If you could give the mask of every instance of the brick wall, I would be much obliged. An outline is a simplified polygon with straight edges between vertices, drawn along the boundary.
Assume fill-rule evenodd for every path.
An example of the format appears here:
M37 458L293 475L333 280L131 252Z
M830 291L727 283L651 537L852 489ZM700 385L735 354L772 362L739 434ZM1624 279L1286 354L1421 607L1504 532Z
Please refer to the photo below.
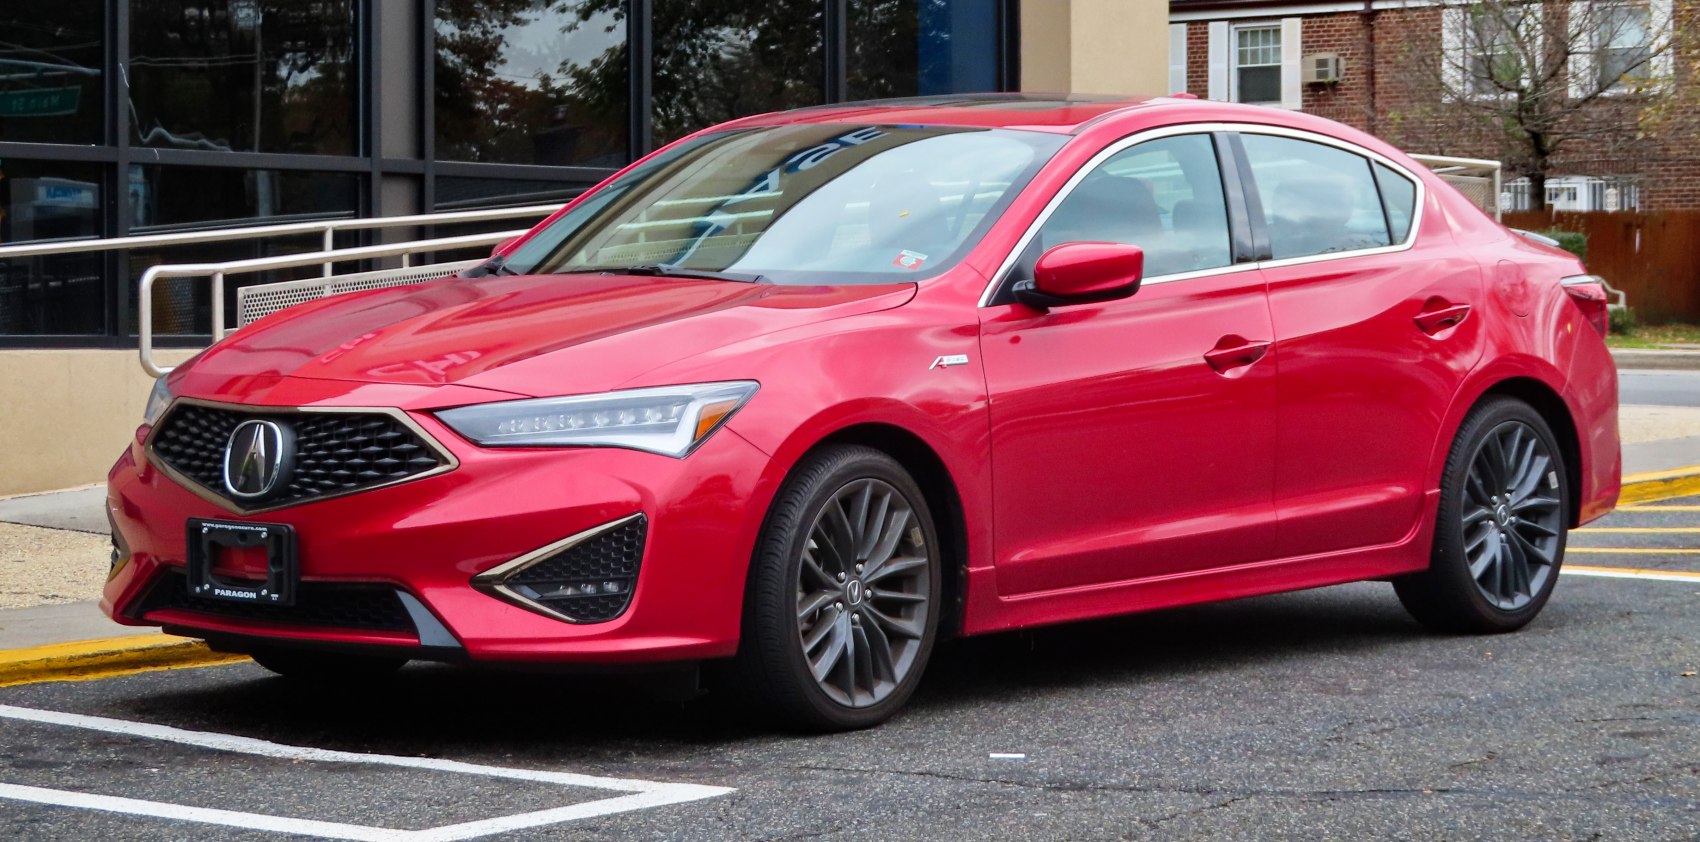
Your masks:
M1374 15L1375 63L1373 102L1367 71L1369 24L1358 11L1303 16L1301 52L1306 55L1332 51L1345 62L1341 83L1303 86L1303 110L1369 131L1410 152L1505 160L1507 181L1523 174L1492 126L1478 116L1443 101L1437 76L1441 44L1441 11L1435 8L1381 10ZM1700 107L1673 108L1655 133L1640 133L1638 125L1645 102L1635 97L1610 97L1591 105L1581 117L1624 128L1614 135L1586 133L1568 142L1554 157L1550 175L1641 176L1641 207L1645 210L1700 209L1700 127ZM1202 97L1208 91L1207 22L1188 23L1188 90ZM1700 33L1700 10L1679 8L1677 28ZM1679 67L1700 68L1700 38L1676 59ZM1680 71L1676 85L1700 84L1700 75ZM1270 19L1281 17L1280 9L1272 9ZM1560 3L1547 13L1562 14Z

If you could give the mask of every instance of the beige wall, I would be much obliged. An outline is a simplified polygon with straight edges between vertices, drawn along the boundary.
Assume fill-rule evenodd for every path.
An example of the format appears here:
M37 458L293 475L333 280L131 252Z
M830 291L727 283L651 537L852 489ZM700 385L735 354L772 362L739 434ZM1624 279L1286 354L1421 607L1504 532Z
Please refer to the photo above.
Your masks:
M135 350L0 350L0 496L50 490L100 482L137 426L153 381L141 370ZM166 351L155 354L162 365L172 365L191 354L187 351Z
M1168 0L1025 0L1021 5L1021 86L1023 90L1099 94L1159 95L1168 93Z

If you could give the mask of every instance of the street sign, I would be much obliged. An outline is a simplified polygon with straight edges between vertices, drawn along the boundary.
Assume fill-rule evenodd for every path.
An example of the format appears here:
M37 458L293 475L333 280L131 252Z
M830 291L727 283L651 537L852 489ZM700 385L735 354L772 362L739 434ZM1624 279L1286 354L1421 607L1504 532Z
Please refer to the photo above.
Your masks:
M0 92L0 117L36 117L69 115L77 112L80 101L80 87L71 86L57 88L22 90Z

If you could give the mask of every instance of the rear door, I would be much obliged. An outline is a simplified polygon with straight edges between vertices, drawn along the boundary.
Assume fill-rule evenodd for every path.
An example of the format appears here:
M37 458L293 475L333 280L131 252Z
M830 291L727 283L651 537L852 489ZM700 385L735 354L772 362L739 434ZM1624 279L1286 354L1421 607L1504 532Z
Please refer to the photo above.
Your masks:
M1392 162L1332 139L1295 132L1261 133L1248 129L1237 137L1248 200L1267 260L1263 264L1277 345L1280 386L1275 497L1280 517L1278 548L1282 558L1399 542L1421 521L1428 471L1448 406L1482 352L1481 275L1477 262L1457 248L1438 217L1423 230L1424 186Z
M1229 210L1238 201L1237 182L1225 197L1218 137L1203 133L1160 137L1104 153L1072 182L1023 250L982 315L981 350L989 385L998 586L1003 594L1027 593L1148 577L1265 559L1274 549L1275 390L1271 324L1262 279L1251 260L1248 237L1237 255ZM1140 245L1146 252L1146 279L1137 294L1123 300L1036 311L1007 298L1010 285L1029 278L1040 253L1061 244L1085 240Z

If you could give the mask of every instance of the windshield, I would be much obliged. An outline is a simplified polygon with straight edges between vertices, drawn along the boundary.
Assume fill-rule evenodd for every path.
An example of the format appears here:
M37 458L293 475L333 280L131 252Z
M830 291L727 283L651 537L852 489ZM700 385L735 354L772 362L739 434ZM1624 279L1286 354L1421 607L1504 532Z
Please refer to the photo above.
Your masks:
M889 283L933 276L958 261L1066 138L1041 133L965 127L803 124L730 131L698 138L646 163L595 193L510 254L505 269L523 275L644 269L650 274L717 272L785 284Z

